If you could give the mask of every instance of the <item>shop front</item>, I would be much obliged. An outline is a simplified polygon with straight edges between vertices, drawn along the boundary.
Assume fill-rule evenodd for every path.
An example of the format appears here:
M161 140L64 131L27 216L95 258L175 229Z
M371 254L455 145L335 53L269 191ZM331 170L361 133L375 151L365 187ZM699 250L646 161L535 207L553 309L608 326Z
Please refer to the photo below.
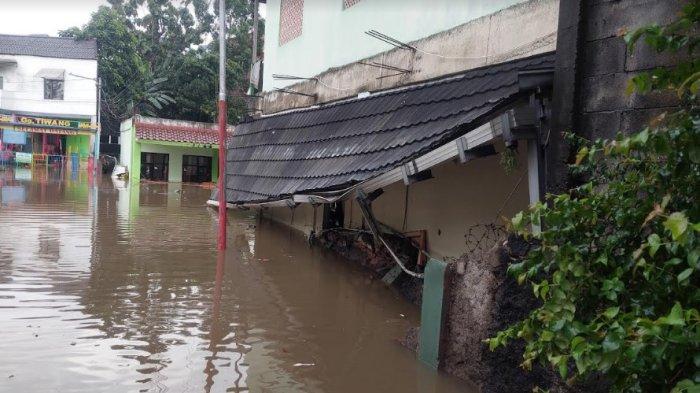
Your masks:
M0 165L37 165L56 166L67 165L74 170L88 166L91 155L91 150L95 127L89 119L73 119L31 116L19 114L0 114Z
M137 116L126 120L121 124L120 135L121 144L120 163L127 171L131 182L148 181L158 181L174 183L215 183L218 179L218 129L216 124ZM229 139L234 128L229 128Z

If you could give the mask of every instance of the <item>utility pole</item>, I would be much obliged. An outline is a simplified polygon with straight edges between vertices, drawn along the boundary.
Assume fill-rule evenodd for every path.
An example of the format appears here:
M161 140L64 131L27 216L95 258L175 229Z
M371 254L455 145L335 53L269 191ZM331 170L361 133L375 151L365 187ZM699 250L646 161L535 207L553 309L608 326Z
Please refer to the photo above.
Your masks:
M225 0L219 0L219 97L218 106L219 116L218 120L219 124L219 157L218 155L219 167L218 198L219 204L218 209L219 215L218 250L226 250L226 244L227 203L225 182L226 184L226 144L227 118L226 91L226 53Z
M253 72L257 61L258 53L258 24L259 18L258 16L259 0L254 0L253 11L252 43L250 75L249 74L250 80L248 92L248 95L255 95L257 91L257 86L254 86L252 82L253 80Z
M97 127L96 131L94 147L93 168L93 174L96 175L97 173L97 166L99 163L100 146L101 132L101 78L99 77L93 78L71 73L68 74L82 79L91 80L95 82L96 86L97 93L96 116Z
M97 167L100 163L100 173L101 171L101 166L99 158L100 154L101 128L101 78L98 76L96 86L97 84L97 125L95 147L95 161L93 170L95 175L97 175Z

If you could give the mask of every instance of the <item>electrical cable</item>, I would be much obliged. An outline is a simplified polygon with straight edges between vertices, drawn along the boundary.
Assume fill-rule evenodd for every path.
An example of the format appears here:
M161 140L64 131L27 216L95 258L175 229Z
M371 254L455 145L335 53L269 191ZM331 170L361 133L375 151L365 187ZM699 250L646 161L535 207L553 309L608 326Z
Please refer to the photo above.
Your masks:
M372 233L376 238L380 240L394 260L400 267L405 273L417 278L423 278L425 274L415 272L407 268L396 254L388 243L381 235L377 229L376 233L373 225L368 225ZM374 217L368 217L368 213L365 212L365 209L360 209L363 216L365 220L369 223Z
M482 56L448 56L426 51L422 49L414 47L416 51L424 54L448 60L478 60L485 59L489 57L500 57L520 50L536 43L556 36L556 32L553 32L517 47L509 51L498 54Z
M515 185L508 195L499 209L496 214L495 217L496 221L498 219L505 208L524 178L527 173L527 172L526 168L521 174Z

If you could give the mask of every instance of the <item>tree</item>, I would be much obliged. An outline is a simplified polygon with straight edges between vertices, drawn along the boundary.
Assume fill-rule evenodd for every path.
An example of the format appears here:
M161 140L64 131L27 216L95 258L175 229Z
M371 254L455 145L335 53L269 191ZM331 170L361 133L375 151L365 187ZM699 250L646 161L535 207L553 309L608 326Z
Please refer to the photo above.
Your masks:
M512 230L531 241L531 248L523 260L510 266L509 271L522 283L528 282L542 303L525 318L488 341L492 349L518 338L526 342L522 366L528 370L535 360L551 364L562 376L573 381L599 371L611 381L613 391L700 392L700 200L700 113L697 106L700 87L700 65L696 51L700 41L696 33L700 19L700 1L694 0L687 5L679 20L666 27L648 26L626 35L627 45L634 46L640 39L657 51L686 51L690 58L671 68L660 68L631 79L630 91L675 90L683 102L676 112L666 114L635 135L591 142L569 136L580 147L572 171L588 181L565 194L547 196L546 203L539 203L512 218ZM541 232L530 231L531 224L541 227Z
M103 131L107 134L117 134L120 122L136 113L186 120L213 122L217 116L216 102L218 93L218 30L215 0L109 0L110 6L102 6L92 16L90 21L82 28L73 27L59 34L80 39L95 38L98 42L98 69L103 81ZM243 0L227 0L227 82L229 106L228 117L230 122L235 122L246 114L246 105L241 97L247 88L250 61L253 3ZM264 34L260 28L259 39Z
M60 32L60 36L73 37L80 39L96 39L98 44L98 73L102 80L103 95L102 110L104 114L103 119L103 129L119 131L119 123L127 113L127 105L137 93L140 86L134 82L143 80L149 67L139 52L139 45L138 38L124 15L107 6L101 6L92 16L90 22L82 28L73 28Z

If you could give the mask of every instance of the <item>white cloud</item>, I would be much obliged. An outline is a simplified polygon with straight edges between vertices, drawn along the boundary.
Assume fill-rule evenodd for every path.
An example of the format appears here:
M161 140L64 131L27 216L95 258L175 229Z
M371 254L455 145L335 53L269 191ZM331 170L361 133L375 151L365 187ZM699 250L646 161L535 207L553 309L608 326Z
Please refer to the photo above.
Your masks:
M0 24L0 33L21 35L36 34L47 34L55 37L59 31L75 26L81 27L88 22L92 13L97 10L99 6L107 4L106 0L0 0L0 12L2 16Z

